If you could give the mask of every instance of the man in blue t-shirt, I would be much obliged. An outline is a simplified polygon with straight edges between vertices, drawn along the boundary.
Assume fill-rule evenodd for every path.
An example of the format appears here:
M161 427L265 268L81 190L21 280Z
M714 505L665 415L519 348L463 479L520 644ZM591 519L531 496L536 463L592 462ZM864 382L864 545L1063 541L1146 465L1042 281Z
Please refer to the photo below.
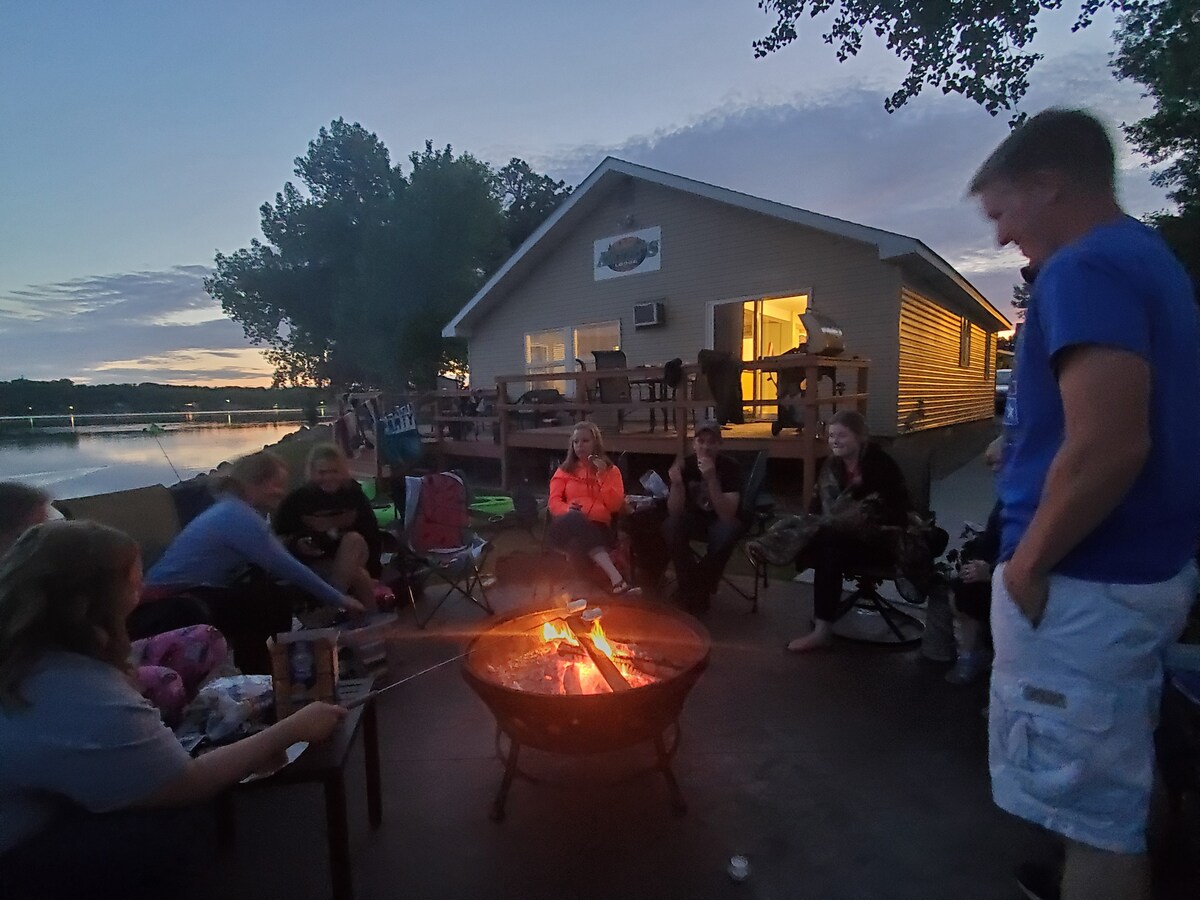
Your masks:
M982 166L969 186L995 227L999 245L1016 244L1036 272L1004 416L1010 443L999 487L1003 507L1001 564L994 575L992 621L996 652L991 693L989 759L996 804L1068 838L1061 895L1068 900L1150 896L1144 833L1153 771L1152 735L1161 687L1162 654L1182 628L1197 585L1193 559L1200 536L1200 471L1194 461L1200 442L1200 322L1185 272L1155 232L1124 214L1114 195L1114 149L1102 124L1081 111L1047 110L1014 131Z

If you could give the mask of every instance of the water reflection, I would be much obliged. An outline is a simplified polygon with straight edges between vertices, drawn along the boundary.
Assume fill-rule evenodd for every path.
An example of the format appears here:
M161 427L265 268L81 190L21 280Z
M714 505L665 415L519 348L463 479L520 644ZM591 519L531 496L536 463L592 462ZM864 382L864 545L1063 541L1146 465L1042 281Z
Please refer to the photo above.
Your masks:
M82 496L159 483L169 485L176 481L173 467L184 479L216 467L219 463L272 444L299 428L294 422L281 424L177 426L155 433L87 426L72 432L66 428L0 435L0 480L17 480L47 489L56 497Z

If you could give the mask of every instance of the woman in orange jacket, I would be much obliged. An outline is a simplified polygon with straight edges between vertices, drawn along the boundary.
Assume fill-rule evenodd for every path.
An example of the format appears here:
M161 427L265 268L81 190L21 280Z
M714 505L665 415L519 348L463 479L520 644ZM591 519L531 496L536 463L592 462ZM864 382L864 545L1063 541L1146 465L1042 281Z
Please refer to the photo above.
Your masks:
M550 536L556 545L575 555L588 557L600 567L610 580L612 594L625 594L632 590L615 566L609 552L613 544L613 519L625 504L623 481L619 471L605 455L602 436L597 426L590 422L580 422L573 428L566 458L551 478L549 495Z

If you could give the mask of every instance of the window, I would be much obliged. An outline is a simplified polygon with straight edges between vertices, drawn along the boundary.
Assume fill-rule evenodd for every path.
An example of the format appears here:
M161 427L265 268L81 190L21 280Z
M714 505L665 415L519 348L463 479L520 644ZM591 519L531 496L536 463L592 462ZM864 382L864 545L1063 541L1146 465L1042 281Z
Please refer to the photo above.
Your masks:
M574 358L582 361L589 369L593 367L593 361L592 352L596 350L620 350L620 323L618 319L613 321L577 326L574 330Z
M556 329L525 334L525 366L527 374L541 374L567 371L566 349L568 329ZM565 381L538 381L527 383L527 389L554 388L565 393Z
M594 365L593 350L620 350L620 323L618 319L606 322L596 323L530 333L525 334L525 369L527 374L538 374L579 371L578 359L589 369ZM574 381L539 381L527 383L527 389L555 388L566 396L574 396Z
M970 368L970 362L971 323L965 318L960 318L960 325L959 348L959 366L965 368Z

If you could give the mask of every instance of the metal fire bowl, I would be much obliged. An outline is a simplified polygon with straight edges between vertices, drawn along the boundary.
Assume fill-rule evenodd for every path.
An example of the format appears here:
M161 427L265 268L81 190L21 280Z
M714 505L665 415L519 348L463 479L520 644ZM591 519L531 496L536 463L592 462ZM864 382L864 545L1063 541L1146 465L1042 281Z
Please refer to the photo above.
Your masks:
M648 685L621 692L581 695L542 695L514 689L495 682L486 669L490 665L502 665L529 647L532 633L548 621L563 616L562 610L548 610L508 617L497 622L470 641L462 675L494 715L501 730L520 745L560 754L594 753L625 748L660 737L679 716L687 695L708 663L711 640L705 628L697 620L673 608L610 599L599 606L603 609L602 625L609 639L649 647L683 667L678 673Z

